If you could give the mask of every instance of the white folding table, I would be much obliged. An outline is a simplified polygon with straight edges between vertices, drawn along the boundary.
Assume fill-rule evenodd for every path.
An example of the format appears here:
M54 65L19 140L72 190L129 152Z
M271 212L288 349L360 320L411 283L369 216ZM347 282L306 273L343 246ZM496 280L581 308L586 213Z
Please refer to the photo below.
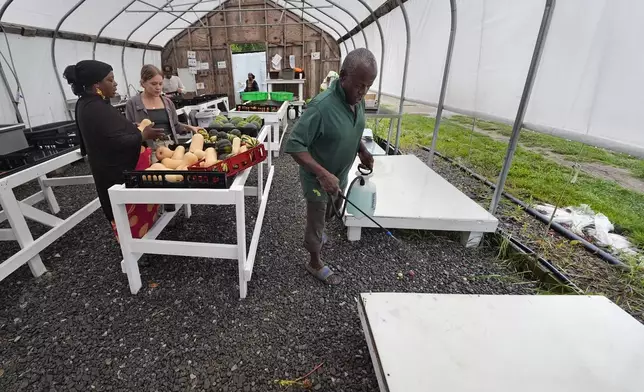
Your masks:
M27 262L35 278L42 275L46 270L39 253L99 208L100 204L97 198L66 219L61 219L53 215L61 211L53 192L52 188L72 185L93 184L93 179L91 175L83 176L56 178L48 178L46 174L82 159L79 149L76 149L24 169L0 179L0 203L2 207L0 214L0 223L8 219L11 229L0 229L0 241L16 241L20 244L21 250L0 264L0 281ZM21 201L17 201L13 189L33 180L38 180L41 190L35 194ZM26 218L52 228L35 241L26 222ZM47 202L51 214L38 209L32 205L44 200Z
M362 293L358 302L358 310L381 392L415 392L438 391L463 392L614 392L641 392L644 388L644 326L608 299L598 296L549 296L455 295L400 293Z
M385 156L374 156L374 171L370 180L376 185L377 193L376 209L373 218L384 227L390 229L410 229L452 231L461 232L464 246L478 246L485 232L494 232L498 224L497 218L492 215L435 172L415 155L387 155ZM359 241L362 227L378 227L366 217L353 216L346 211L343 220L348 229L348 240ZM349 183L356 177L357 166L360 162L357 157L348 177Z
M254 167L250 167L237 175L229 189L159 189L127 188L123 185L116 185L108 190L117 228L123 259L121 263L123 272L127 274L130 290L135 295L142 286L137 260L146 253L154 254L236 260L238 264L239 286L240 299L247 296L247 285L251 278L265 212L274 173L270 152L266 161L257 164L257 187L244 186ZM236 224L237 244L220 244L159 240L155 240L181 208L185 208L185 215L188 220L191 215L191 205L236 205ZM142 239L136 239L132 237L125 204L176 204L176 211L164 213ZM257 197L259 208L248 253L246 249L245 197ZM258 141L265 142L270 147L271 126L264 126L258 136ZM268 164L269 170L265 187L263 184L264 164Z

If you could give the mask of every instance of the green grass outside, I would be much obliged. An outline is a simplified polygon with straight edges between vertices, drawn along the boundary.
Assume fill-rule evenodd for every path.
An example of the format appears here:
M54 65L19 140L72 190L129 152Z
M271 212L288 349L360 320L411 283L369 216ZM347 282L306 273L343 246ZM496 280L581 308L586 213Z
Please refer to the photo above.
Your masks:
M620 225L635 244L644 248L644 194L628 190L615 183L592 177L580 172L577 183L571 184L573 174L572 169L561 165L536 152L531 151L519 146L515 155L506 185L506 190L524 200L537 200L561 206L587 204L596 211L606 214L613 223ZM485 135L471 131L458 124L464 120L446 120L441 123L437 147L438 151L450 157L457 159L473 170L493 181L497 179L507 148L507 143L495 140ZM430 146L435 119L419 115L407 115L403 117L400 147L404 150L414 149L418 145ZM372 119L367 124L378 136L387 138L388 120L381 121L377 129ZM622 154L606 153L613 162L630 162L629 165L638 166L629 161L634 158ZM559 138L559 144L572 143ZM593 153L594 148L589 147L584 149ZM551 143L549 137L542 140Z
M613 152L604 149L591 146L578 142L566 140L562 138L532 131L526 129L522 129L520 139L520 143L529 147L538 147L546 149L565 157L570 161L589 162L597 162L629 170L634 177L644 179L644 160L626 154ZM494 122L480 120L476 120L476 126L481 129L488 131L492 131L508 137L511 135L512 128L510 125ZM474 119L471 117L458 115L449 118L450 120L471 128Z

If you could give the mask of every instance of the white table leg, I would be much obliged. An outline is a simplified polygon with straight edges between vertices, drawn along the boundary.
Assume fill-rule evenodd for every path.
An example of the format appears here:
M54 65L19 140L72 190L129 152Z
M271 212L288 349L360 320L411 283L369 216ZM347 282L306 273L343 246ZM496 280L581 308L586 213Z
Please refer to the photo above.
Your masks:
M278 123L272 125L273 129L272 148L276 149L273 151L274 155L275 158L279 157L279 150L281 146L280 145L279 140L280 140L279 136L280 126L279 121Z
M236 216L237 236L238 258L239 289L240 293L240 298L243 299L247 297L247 283L245 271L246 263L246 238L244 194L243 188L236 193Z
M480 232L462 232L461 235L461 242L464 246L468 248L471 247L478 247L483 237L484 233Z
M349 226L347 232L347 236L349 241L353 242L358 241L361 239L361 228L359 227L353 226Z
M49 186L45 184L44 180L46 180L48 176L44 175L38 178L38 182L43 192L44 197L47 203L52 214L56 214L60 212L60 208L58 203L53 192L53 189Z
M192 214L192 209L190 204L186 204L185 207L185 217L186 219L190 219Z
M0 203L21 248L23 249L31 245L34 241L14 194L11 189L3 188L5 189L0 189ZM28 261L29 267L34 277L38 277L47 271L39 254Z
M119 240L122 253L125 273L127 274L130 290L132 294L136 294L141 289L142 285L140 274L137 261L138 259L131 251L130 245L133 238L132 237L129 221L125 204L120 204L116 205L112 204L114 217L117 230L119 236Z
M262 162L257 165L257 198L258 206L260 206L262 202L263 191L264 189L263 183L264 167L264 162Z

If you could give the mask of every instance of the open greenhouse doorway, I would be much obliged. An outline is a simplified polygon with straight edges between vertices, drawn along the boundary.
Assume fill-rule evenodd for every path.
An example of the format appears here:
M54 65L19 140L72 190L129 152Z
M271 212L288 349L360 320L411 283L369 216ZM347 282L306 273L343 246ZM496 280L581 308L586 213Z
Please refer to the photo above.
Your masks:
M235 100L242 103L241 94L247 86L248 74L252 73L254 76L260 91L266 91L266 66L267 62L266 47L264 43L242 43L238 44L231 44L233 74L235 95L236 94Z

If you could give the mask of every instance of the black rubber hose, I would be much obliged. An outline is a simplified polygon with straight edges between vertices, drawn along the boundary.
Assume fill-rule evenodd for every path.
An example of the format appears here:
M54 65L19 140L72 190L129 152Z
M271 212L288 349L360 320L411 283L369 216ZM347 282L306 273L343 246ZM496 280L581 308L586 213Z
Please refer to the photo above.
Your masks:
M559 282L569 287L578 294L584 294L583 290L573 283L569 278L546 259L540 256L532 249L501 229L498 229L497 232L508 241L511 247L520 253L533 256L537 259L538 263L548 270Z
M341 220L345 214L348 203L346 201L343 203L342 212L339 211L334 201L330 194L328 197L328 203L330 203L332 207L332 212L337 218ZM357 176L348 186L346 194L346 198L348 199L351 191L354 185L358 181L360 181L360 185L363 186L365 185L365 179L361 176Z
M504 191L502 194L511 201L519 206L528 213L544 223L549 224L558 233L571 240L577 241L585 247L589 251L610 264L627 269L631 268L609 253L601 249L580 236L574 233L563 226L555 222L550 222L550 219L542 214L519 199ZM471 176L484 183L493 189L496 189L496 185L473 171L448 157L443 155L438 152L435 152L436 155L457 167ZM424 150L428 152L431 150L427 147L419 146Z

